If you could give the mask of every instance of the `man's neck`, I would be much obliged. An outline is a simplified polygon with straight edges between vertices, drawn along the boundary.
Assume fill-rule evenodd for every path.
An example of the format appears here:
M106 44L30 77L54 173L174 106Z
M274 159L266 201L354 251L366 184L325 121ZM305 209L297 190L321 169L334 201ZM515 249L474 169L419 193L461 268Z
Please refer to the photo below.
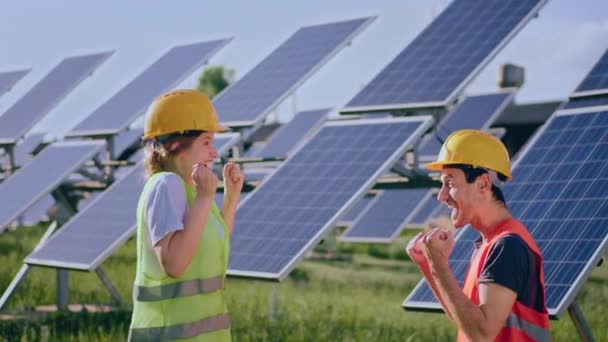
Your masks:
M481 209L476 217L471 224L475 230L479 231L485 242L487 239L493 233L500 223L512 217L510 213L507 208L501 205L495 204L491 204Z

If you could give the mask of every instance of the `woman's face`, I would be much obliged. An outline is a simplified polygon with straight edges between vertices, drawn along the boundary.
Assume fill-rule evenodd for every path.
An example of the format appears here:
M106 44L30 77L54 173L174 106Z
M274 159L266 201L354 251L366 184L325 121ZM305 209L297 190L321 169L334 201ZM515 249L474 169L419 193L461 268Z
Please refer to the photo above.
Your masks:
M177 157L183 161L190 169L194 164L199 164L211 168L213 162L218 156L217 152L214 145L214 132L204 132L197 137L193 142L190 147L182 151Z

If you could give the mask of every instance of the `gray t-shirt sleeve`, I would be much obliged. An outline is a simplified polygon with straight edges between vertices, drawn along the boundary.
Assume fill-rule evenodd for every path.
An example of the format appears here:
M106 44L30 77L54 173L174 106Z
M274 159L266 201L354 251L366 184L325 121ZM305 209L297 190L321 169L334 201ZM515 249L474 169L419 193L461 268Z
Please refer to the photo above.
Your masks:
M185 217L187 208L187 200L185 190L181 179L177 174L171 173L163 174L154 188L150 193L146 203L145 214L148 231L153 247L168 234L176 231L183 230Z

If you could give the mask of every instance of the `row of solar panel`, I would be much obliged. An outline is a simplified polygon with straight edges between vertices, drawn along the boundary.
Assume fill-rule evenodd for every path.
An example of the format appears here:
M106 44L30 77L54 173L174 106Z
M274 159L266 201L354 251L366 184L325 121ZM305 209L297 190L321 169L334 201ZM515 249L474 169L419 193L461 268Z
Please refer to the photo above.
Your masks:
M379 176L383 174L430 129L434 121L429 116L399 119L366 119L327 123L291 154L290 158L261 183L241 204L233 238L233 249L229 269L230 275L282 280L296 264L324 235L371 187ZM50 239L26 259L27 264L90 270L96 268L133 230L136 198L129 197L140 192L143 179L137 166L91 202ZM560 282L547 289L552 304L566 302L576 287L576 282L585 277L591 263L605 248L607 236L605 229L599 231L593 228L605 221L607 195L602 191L606 176L606 112L593 112L589 120L563 120L556 124L554 133L564 137L567 161L558 166L575 169L563 181L573 177L578 169L569 164L597 166L594 180L599 190L592 193L572 193L565 197L556 197L537 204L557 214L566 204L582 208L579 215L567 210L568 220L584 221L584 229L578 232L581 242L588 242L587 254L576 257L587 261L568 276L572 283ZM23 196L21 206L27 205L40 194L47 194L59 181L103 149L103 143L62 142L53 144L0 185L0 194L23 191L23 185L13 180L20 178L30 181L37 178L36 169L47 160L57 160L59 154L72 160L69 166L48 168L49 177L34 185L42 190L35 196ZM444 21L452 32L457 24L466 27L473 20L457 21L453 13L467 9L500 11L506 25L498 25L503 36L489 43L495 50L535 12L544 2L523 0L506 3L501 1L454 2L423 35L432 35ZM540 209L531 211L525 222L540 227L536 234L545 233L547 229L538 213ZM515 212L524 216L537 202L525 202L516 204ZM112 130L93 128L81 124L77 128L91 135L106 134ZM577 139L583 133L593 134L596 139L577 146ZM544 173L543 165L532 159L533 175ZM95 246L79 249L65 248L65 246L85 246L83 241L95 240ZM3 215L13 221L17 205L13 205ZM535 153L538 158L550 155L543 146ZM544 245L550 253L552 244L564 239L554 238ZM562 259L576 251L558 257L552 271L556 271ZM433 43L414 43L409 47L425 48ZM99 226L99 215L113 219ZM419 301L422 305L433 306L432 300ZM513 194L521 193L522 188L513 187ZM464 72L464 79L474 74ZM420 285L421 294L428 294ZM577 202L577 197L588 196ZM547 162L563 162L559 159ZM563 117L576 115L569 113ZM463 241L467 235L461 234Z

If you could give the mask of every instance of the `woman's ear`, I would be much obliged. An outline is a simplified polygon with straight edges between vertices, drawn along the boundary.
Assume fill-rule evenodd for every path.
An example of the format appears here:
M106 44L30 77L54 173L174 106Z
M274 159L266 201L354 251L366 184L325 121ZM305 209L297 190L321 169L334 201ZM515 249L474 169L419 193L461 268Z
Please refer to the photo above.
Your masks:
M168 152L173 154L174 153L179 149L180 145L181 144L177 141L171 141L167 144L166 148Z

